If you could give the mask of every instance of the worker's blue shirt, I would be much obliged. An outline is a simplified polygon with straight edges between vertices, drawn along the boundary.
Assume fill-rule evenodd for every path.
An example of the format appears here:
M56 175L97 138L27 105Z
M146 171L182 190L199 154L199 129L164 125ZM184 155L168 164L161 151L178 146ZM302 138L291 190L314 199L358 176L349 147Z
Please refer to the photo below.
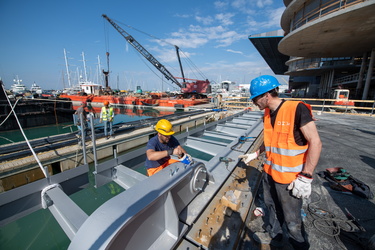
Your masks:
M177 139L173 136L172 135L168 143L166 144L161 143L158 138L158 134L157 136L152 137L147 144L146 149L146 151L150 149L152 149L155 151L163 151L173 149L180 145L180 144ZM145 165L147 169L150 168L154 168L158 167L166 162L170 159L170 156L168 156L156 161L150 161L146 156L146 160Z

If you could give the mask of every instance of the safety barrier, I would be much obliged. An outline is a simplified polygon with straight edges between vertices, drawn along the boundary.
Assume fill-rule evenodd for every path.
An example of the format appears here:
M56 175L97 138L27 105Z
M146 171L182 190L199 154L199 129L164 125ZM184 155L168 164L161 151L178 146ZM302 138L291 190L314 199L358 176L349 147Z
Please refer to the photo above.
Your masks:
M371 116L375 115L375 100L348 100L348 103L353 102L355 103L355 106L343 105L334 105L334 102L338 100L334 99L329 99L307 98L282 98L288 100L296 100L304 102L310 104L313 109L313 112L330 113L341 113L354 115L358 115ZM251 101L249 97L228 97L223 100L223 108L230 109L249 109L257 110L257 108Z

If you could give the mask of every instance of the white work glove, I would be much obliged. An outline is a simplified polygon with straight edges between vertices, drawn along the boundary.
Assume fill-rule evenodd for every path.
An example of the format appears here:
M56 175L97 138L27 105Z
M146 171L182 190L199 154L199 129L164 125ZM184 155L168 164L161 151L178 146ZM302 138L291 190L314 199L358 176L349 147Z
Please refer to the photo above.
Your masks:
M188 154L184 154L184 156L178 160L186 164L190 164L194 162L193 161L192 157Z
M244 163L247 165L253 160L257 158L258 157L258 153L256 152L252 153L243 155L239 155L238 158L242 158Z
M193 163L193 160L191 156L192 155L186 154L188 159L189 159L190 163Z
M310 196L311 192L311 184L313 180L312 178L309 178L300 174L299 174L295 180L289 184L288 188L286 189L291 190L292 190L292 195L296 197L297 198L307 198Z

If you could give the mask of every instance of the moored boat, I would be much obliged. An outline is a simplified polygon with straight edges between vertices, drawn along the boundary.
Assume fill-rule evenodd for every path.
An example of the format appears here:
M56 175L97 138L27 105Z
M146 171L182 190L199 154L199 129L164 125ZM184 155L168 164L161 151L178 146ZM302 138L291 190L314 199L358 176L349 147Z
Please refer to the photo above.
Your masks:
M80 95L73 95L62 93L59 98L67 98L74 102L74 105L76 105L80 102L90 102L94 105L100 105L104 102L107 101L111 104L135 105L152 106L157 106L177 108L184 108L207 103L211 102L209 98L203 98L199 99L192 95L190 98L184 98L176 96L168 97L162 97L146 95L130 95L126 96L116 95L86 95L88 94Z
M14 83L11 87L11 89L14 95L15 94L24 94L26 91L26 87L23 83L22 85L22 80L20 79L19 78L17 74L16 79L12 80L14 81Z
M43 91L41 87L34 82L31 87L30 90L30 92L38 94L42 94Z

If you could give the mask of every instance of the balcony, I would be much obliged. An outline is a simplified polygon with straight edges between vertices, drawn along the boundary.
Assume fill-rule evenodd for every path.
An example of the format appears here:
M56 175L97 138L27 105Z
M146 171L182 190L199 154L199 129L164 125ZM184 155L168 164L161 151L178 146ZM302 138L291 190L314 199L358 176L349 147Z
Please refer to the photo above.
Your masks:
M287 35L280 41L278 48L281 53L291 56L316 57L360 56L365 52L371 51L375 43L375 6L375 0L315 0L311 1L294 1L289 4L283 14L281 21L281 26Z

